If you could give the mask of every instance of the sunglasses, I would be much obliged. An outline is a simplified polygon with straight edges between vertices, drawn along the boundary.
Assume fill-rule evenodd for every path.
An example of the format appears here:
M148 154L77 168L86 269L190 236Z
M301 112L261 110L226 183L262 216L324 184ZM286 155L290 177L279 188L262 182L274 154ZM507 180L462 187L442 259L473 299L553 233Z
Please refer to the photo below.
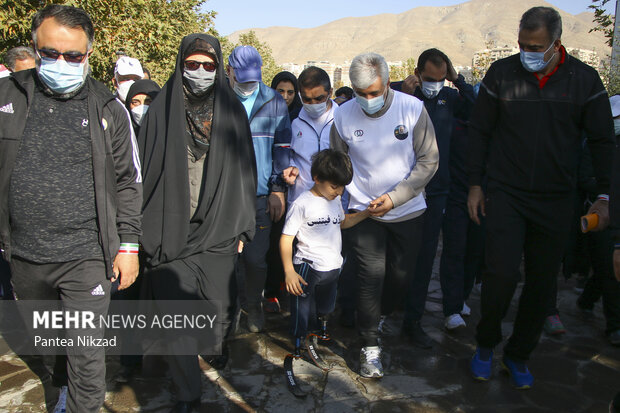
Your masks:
M212 72L216 70L216 65L214 62L204 61L206 62L201 62L190 60L184 62L184 64L185 68L191 71L198 70L202 64L203 69L209 72Z
M72 52L61 53L57 51L53 50L45 49L37 49L37 52L40 58L46 58L56 60L62 55L65 61L69 63L82 63L87 55L89 53L83 54Z

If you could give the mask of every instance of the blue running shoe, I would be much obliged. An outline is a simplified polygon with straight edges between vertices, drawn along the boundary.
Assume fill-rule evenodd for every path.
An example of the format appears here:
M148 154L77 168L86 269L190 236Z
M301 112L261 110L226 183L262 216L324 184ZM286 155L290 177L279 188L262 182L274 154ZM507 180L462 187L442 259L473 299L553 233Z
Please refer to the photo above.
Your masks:
M518 389L527 389L531 388L533 383L534 379L530 372L525 363L519 362L514 361L509 358L504 356L502 360L502 366L508 373L514 386Z
M493 351L489 349L477 347L470 364L470 369L475 379L481 381L488 381L491 375L492 360L493 356Z

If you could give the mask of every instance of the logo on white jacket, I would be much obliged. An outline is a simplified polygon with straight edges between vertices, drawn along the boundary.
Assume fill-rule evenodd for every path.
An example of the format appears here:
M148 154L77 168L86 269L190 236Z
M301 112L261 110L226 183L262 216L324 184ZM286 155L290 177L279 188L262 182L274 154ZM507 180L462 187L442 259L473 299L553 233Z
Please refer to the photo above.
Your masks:
M394 130L394 134L397 139L402 140L406 139L408 136L408 131L406 126L401 124L401 125L396 126Z
M364 133L363 130L355 130L354 132L354 136L357 137L359 137L363 136Z
M13 105L14 104L10 103L0 107L0 112L2 112L12 114L14 113Z

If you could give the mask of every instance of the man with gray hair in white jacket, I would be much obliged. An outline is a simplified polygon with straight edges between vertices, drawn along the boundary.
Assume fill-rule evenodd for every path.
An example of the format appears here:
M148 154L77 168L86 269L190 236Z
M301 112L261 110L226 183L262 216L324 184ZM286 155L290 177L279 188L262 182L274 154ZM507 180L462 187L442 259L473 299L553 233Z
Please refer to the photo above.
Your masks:
M389 315L403 298L413 274L420 244L425 209L424 188L438 168L439 156L433 125L421 101L415 97L389 89L389 70L385 58L375 53L366 53L353 58L349 73L356 98L343 104L336 113L330 136L331 147L348 153L352 162L354 173L353 181L346 188L350 196L349 209L362 211L368 207L372 216L348 231L349 250L357 264L357 303L358 325L363 341L360 357L360 374L365 377L382 377L381 351L378 339L378 327L381 315Z

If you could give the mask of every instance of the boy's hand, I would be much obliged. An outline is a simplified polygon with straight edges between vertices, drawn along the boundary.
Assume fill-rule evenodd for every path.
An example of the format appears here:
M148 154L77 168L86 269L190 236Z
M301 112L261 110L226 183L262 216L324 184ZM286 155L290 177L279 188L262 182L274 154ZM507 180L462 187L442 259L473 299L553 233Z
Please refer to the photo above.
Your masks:
M294 295L299 296L303 294L303 290L300 283L307 287L308 284L300 275L293 271L294 272L286 272L285 277L286 288L289 293Z

